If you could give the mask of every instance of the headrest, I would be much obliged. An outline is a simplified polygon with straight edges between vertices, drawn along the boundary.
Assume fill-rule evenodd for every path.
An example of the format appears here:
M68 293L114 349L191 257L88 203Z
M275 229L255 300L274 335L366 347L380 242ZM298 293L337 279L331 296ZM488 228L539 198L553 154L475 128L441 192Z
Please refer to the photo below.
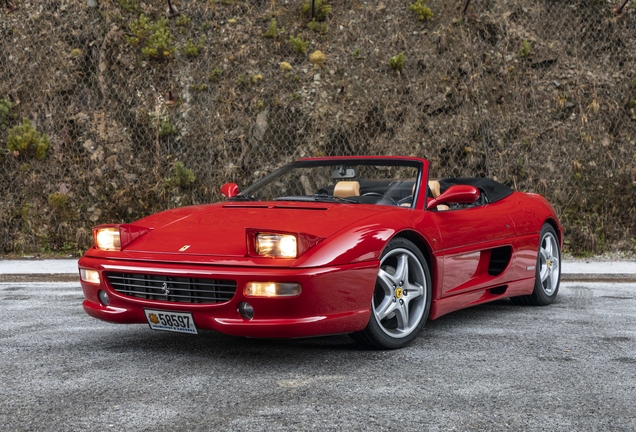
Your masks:
M431 192L432 196L432 198L437 198L441 193L440 185L439 181L433 180L428 181L428 186Z
M359 196L360 194L360 185L358 181L340 181L335 184L333 196L344 198L342 197Z

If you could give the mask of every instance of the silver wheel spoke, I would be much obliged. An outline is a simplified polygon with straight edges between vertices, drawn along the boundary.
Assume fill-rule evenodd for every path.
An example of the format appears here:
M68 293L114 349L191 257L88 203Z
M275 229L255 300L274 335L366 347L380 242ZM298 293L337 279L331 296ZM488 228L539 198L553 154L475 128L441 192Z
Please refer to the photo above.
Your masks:
M548 272L548 274L544 282L546 283L543 285L547 292L551 290L552 280L552 276L550 272Z
M550 238L548 237L546 237L545 242L545 249L544 247L545 255L548 256L548 257L552 255L552 243Z
M539 266L539 276L541 285L545 294L549 296L553 295L558 285L560 270L560 258L558 241L551 232L547 232L541 240L539 251L539 256L537 265Z
M403 304L398 304L398 307L395 308L396 316L398 323L398 329L405 331L409 330L409 316L408 305L405 301Z
M426 309L427 295L427 277L420 260L411 250L404 248L395 248L383 257L378 272L377 284L373 304L373 312L376 321L384 333L393 338L403 338L409 336L419 327Z
M553 256L552 258L551 256L551 263L554 271L555 270L559 268L559 260L558 258Z
M545 281L546 278L549 272L547 265L543 265L541 266L540 275L540 279L542 282Z
M393 302L392 297L386 296L382 302L376 309L376 316L381 320L383 320L392 313L396 306L396 302Z
M382 269L380 269L378 273L378 277L381 285L383 288L386 296L392 295L393 288L397 285L394 276Z
M424 287L416 283L411 284L409 283L410 284L404 286L405 294L405 296L408 296L409 301L412 301L417 298L423 295L424 291Z
M398 257L398 264L395 273L395 278L399 285L404 282L408 280L408 273L409 269L408 262L408 258L404 253Z

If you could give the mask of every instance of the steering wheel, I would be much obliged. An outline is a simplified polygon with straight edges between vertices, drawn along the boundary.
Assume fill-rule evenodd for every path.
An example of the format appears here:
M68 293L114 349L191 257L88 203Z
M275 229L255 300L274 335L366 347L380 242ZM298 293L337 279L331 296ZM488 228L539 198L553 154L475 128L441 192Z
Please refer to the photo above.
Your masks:
M398 206L398 203L392 198L388 196L383 196L381 199L376 202L376 205L387 205Z
M375 192L368 192L361 195L364 196L378 196L382 197L383 195L383 194Z
M396 203L400 206L407 203L412 204L413 199L413 195L411 195L401 199Z

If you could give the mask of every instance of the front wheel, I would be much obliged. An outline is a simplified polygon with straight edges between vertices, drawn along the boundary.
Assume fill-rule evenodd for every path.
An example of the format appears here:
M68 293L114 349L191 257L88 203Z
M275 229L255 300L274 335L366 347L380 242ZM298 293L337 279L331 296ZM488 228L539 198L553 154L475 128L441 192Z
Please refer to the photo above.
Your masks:
M560 247L556 232L552 226L548 224L544 224L541 231L536 268L535 287L531 295L510 298L515 304L526 305L544 306L553 303L557 295L560 283L561 267Z
M409 240L402 238L395 238L389 242L382 255L379 269L371 304L371 316L365 329L351 335L356 341L376 349L394 349L403 347L411 343L417 336L423 327L428 317L431 303L431 279L427 263L420 250Z

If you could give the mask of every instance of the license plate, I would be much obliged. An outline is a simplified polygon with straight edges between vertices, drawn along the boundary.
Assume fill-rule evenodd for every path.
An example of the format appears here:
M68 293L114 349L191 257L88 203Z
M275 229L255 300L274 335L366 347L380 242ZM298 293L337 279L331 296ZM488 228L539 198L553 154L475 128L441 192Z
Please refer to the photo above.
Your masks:
M198 334L194 321L192 317L191 313L186 313L162 311L158 310L144 309L147 320L150 327L153 330L167 331L194 334Z

